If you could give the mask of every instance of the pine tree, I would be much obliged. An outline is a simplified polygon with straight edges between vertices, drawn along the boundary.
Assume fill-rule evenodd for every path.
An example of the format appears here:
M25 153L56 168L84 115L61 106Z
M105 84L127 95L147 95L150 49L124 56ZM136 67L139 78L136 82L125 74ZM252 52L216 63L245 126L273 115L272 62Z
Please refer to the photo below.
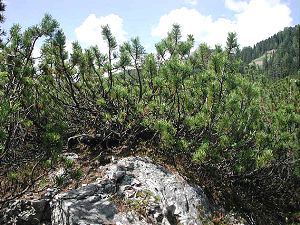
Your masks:
M117 46L116 38L113 36L110 28L107 24L106 26L102 26L102 33L103 39L107 42L108 48L108 63L107 68L110 82L109 87L109 92L112 88L113 84L113 68L112 61L114 57L114 51L116 50Z
M143 46L142 46L138 37L131 39L131 42L126 42L124 45L124 47L128 53L132 61L132 63L136 71L137 77L138 77L139 93L139 102L142 98L143 92L143 84L141 70L145 55L145 50Z
M6 6L3 2L3 0L0 0L0 23L3 23L5 19L4 14L3 16L3 12L5 11ZM3 31L0 25L0 45L2 41L1 36L4 35L4 29Z

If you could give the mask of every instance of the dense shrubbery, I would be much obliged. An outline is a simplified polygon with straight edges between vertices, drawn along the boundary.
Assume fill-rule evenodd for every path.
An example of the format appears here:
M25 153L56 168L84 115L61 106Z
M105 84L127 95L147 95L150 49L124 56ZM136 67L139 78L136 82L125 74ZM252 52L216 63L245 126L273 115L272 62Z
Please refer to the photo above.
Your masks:
M0 191L4 201L11 199L29 189L50 166L45 166L45 162L54 162L69 136L82 133L97 134L102 146L106 148L125 146L130 150L142 145L151 146L153 154L168 158L194 180L204 185L214 198L228 203L227 207L231 208L236 207L260 224L283 223L284 219L299 209L299 187L296 185L300 176L299 152L300 128L300 81L298 75L274 81L254 70L240 75L241 62L237 56L238 46L235 33L229 33L226 48L218 46L211 50L206 44L202 44L193 52L194 41L192 36L188 36L187 40L182 40L179 26L174 25L168 36L156 45L157 54L147 54L137 37L119 47L108 26L102 28L102 36L107 42L109 50L107 55L95 46L84 50L77 42L73 43L73 50L70 55L65 49L65 36L59 28L58 23L49 16L45 16L40 25L28 28L23 33L18 25L13 26L0 53L1 62L0 85L0 142L1 184ZM36 43L41 37L43 41L40 59L34 59L32 53Z

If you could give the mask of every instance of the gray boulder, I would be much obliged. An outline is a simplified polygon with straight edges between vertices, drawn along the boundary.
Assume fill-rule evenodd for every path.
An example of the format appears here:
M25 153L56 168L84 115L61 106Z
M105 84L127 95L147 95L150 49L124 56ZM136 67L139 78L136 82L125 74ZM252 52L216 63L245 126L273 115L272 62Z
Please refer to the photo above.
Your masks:
M47 224L51 219L51 213L49 205L49 203L46 199L43 199L39 200L17 200L12 202L1 212L0 219L0 224L15 225L32 225Z
M163 167L156 164L148 158L134 157L128 157L102 167L100 167L101 174L95 183L85 184L82 187L61 193L58 193L58 189L49 189L41 200L17 200L9 204L0 214L0 224L23 225L43 225L47 224L58 225L95 225L106 224L127 225L131 224L140 225L152 224L165 225L193 225L212 224L211 220L214 214L211 206L201 188L188 184L180 175L175 172L170 172ZM238 225L242 225L247 224L240 218L231 213L223 216L227 224Z
M151 160L138 157L130 157L121 160L114 164L110 164L102 168L105 173L104 177L97 183L91 184L69 192L57 195L52 204L52 224L60 224L64 225L79 224L180 224L202 224L201 221L206 220L210 213L208 201L201 188L189 185L184 179L177 174L171 173L162 167L153 163Z

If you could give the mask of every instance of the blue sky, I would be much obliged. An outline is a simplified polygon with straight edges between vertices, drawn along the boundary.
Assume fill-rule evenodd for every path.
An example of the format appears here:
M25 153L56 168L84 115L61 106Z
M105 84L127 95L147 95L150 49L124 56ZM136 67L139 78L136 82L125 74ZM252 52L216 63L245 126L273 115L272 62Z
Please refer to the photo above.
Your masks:
M190 33L194 35L197 43L205 42L212 46L215 44L225 44L227 31L236 31L238 35L241 46L252 45L258 41L264 39L288 26L296 25L300 23L300 0L159 0L146 1L136 0L51 0L6 0L7 8L5 13L6 19L3 28L8 29L15 23L19 23L23 28L38 23L46 12L50 14L58 20L67 37L69 46L72 41L77 40L85 47L96 44L105 49L101 34L100 26L108 23L111 27L113 32L119 43L128 40L132 37L139 36L147 50L153 50L154 43L163 38L173 23L179 23L182 28L183 37Z

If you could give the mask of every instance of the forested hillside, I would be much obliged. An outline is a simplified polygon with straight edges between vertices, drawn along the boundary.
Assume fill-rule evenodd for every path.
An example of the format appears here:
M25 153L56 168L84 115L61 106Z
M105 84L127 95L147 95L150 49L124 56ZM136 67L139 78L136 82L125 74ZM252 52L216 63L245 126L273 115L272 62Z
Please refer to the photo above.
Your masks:
M47 14L38 25L23 29L18 25L14 25L3 38L0 55L0 204L4 205L11 200L47 186L43 177L60 163L60 154L73 146L67 143L67 138L80 134L86 134L94 138L78 145L82 154L90 153L94 157L102 157L101 152L114 155L118 151L118 156L144 154L174 167L193 182L202 186L213 202L223 205L226 209L239 211L253 224L291 224L299 219L300 207L300 157L300 75L296 67L295 47L297 43L295 36L296 28L290 28L276 35L267 42L257 44L255 50L249 49L249 57L243 49L242 58L246 64L267 50L275 48L285 62L293 61L284 67L284 78L274 80L259 70L241 69L244 65L239 57L238 42L235 32L228 35L226 47L217 46L211 50L205 43L195 47L193 35L183 40L178 24L171 27L167 37L156 44L156 54L147 54L139 39L134 38L124 43L117 43L109 26L99 27L99 33L106 42L109 49L107 53L95 46L83 49L78 42L74 42L72 52L66 52L66 38L57 21ZM32 52L38 40L42 40L41 57L34 58ZM82 173L80 168L75 168L74 179L80 180ZM58 177L56 187L64 184ZM66 162L66 166L73 166ZM88 158L87 163L93 160Z
M5 10L5 5L1 0L0 3L0 23L3 23L4 21L4 17L3 13ZM4 32L0 26L0 45L2 40L1 37L4 33Z
M250 64L252 61L265 55L267 52L274 51L274 54L268 56L261 59L263 63L262 68L265 73L270 76L275 78L284 77L292 74L296 74L300 66L299 63L299 48L300 27L299 25L292 27L288 27L269 38L258 43L252 47L246 47L242 49L241 54L242 61L246 64Z

